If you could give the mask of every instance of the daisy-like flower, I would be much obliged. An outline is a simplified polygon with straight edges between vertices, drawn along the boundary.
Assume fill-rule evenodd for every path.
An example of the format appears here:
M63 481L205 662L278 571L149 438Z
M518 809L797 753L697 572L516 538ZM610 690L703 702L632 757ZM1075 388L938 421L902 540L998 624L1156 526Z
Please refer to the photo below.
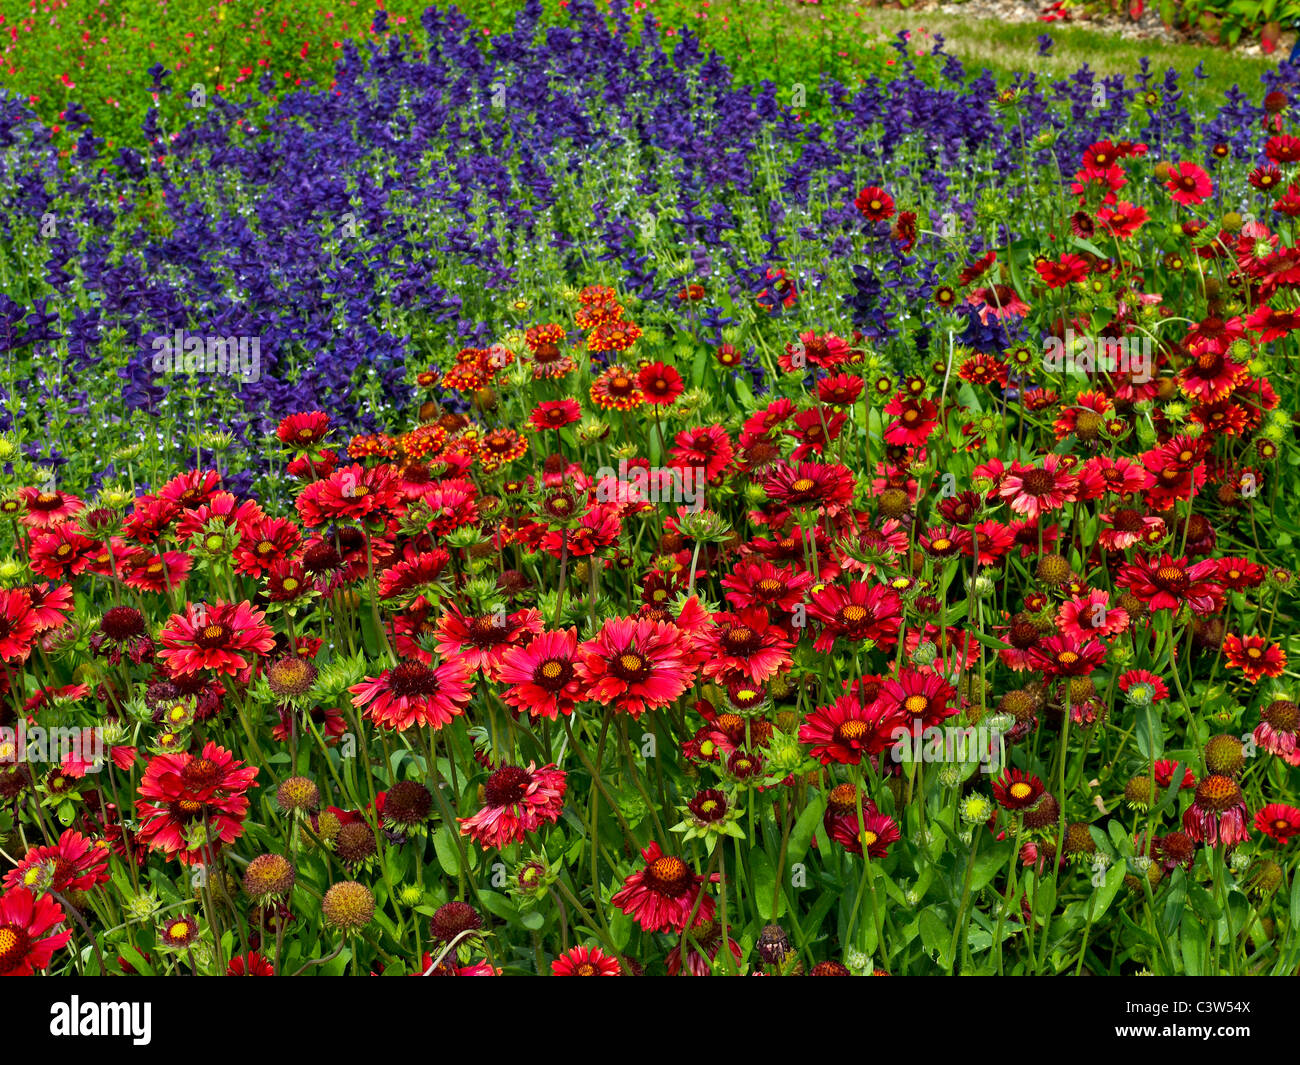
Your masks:
M383 465L369 468L354 464L335 471L328 477L308 484L298 496L295 506L304 524L314 528L332 521L348 520L360 522L377 515L399 503L401 499L400 483L390 466Z
M1105 661L1106 647L1098 640L1067 635L1050 636L1028 651L1031 668L1038 669L1050 677L1067 676L1083 676L1092 672Z
M561 815L567 783L566 774L551 763L539 769L531 762L526 768L506 764L493 772L484 786L484 807L470 818L458 818L461 834L472 838L484 849L500 849L514 842L519 842L545 824L554 824Z
M597 947L575 946L553 961L551 967L553 976L622 976L622 969L618 960L605 954Z
M1091 589L1085 595L1073 597L1061 605L1057 613L1056 622L1060 632L1081 641L1090 636L1109 637L1126 630L1130 621L1128 613L1121 608L1110 606L1109 593L1098 589Z
M665 855L656 841L642 851L645 867L625 878L625 886L611 897L611 903L631 917L647 932L672 932L680 934L684 930L692 912L696 912L696 924L712 920L715 907L713 899L701 890L705 877L695 873L680 857Z
M404 731L414 726L439 729L464 712L471 695L470 671L462 658L451 658L434 667L418 661L405 661L373 678L369 678L349 688L353 704L380 727Z
M647 403L653 405L671 405L684 390L683 380L675 368L661 362L655 362L644 366L638 371L637 382Z
M937 424L938 407L925 398L911 397L904 392L898 392L884 408L884 413L893 416L894 420L885 428L884 441L889 444L908 447L923 447L926 443Z
M1158 558L1140 555L1122 567L1116 577L1116 583L1147 604L1150 610L1179 610L1185 602L1195 613L1203 615L1215 612L1223 606L1223 588L1214 581L1218 575L1218 563L1209 559L1190 564L1186 557L1175 558L1165 552Z
M227 965L226 976L275 976L273 964L258 952L250 952L233 957Z
M613 365L606 369L592 384L589 391L591 401L602 410L627 411L645 403L645 398L638 384L635 373L622 365Z
M1225 636L1222 646L1224 656L1229 666L1242 671L1247 681L1255 685L1263 677L1275 677L1281 674L1287 663L1285 652L1279 644L1269 644L1263 636L1255 635L1244 637L1230 633Z
M1174 202L1184 205L1192 206L1201 204L1212 192L1212 184L1206 171L1197 165L1188 161L1183 161L1169 166L1168 177L1164 185L1172 194Z
M29 566L37 574L55 580L64 580L84 572L92 565L98 552L98 544L80 533L71 521L56 526L41 535L34 535L28 557Z
M307 451L322 441L328 433L330 422L329 416L320 410L293 414L282 419L277 428L277 436L284 445L298 451Z
M882 647L890 647L896 643L901 620L902 602L898 593L888 586L859 581L845 587L829 586L814 592L808 610L810 616L821 623L821 630L813 645L816 651L829 652L839 638L853 644L870 640Z
M1009 810L1023 810L1035 806L1044 792L1044 784L1040 778L1017 768L1009 768L993 781L992 788L995 801L1003 808Z
M1277 699L1260 711L1261 719L1252 736L1259 747L1281 758L1292 766L1300 766L1300 745L1297 734L1300 729L1300 706L1290 699Z
M691 640L692 649L703 662L702 669L703 675L724 684L743 681L756 685L761 685L791 665L790 641L781 629L771 624L765 610L760 607L751 607L734 614L721 613L714 615L712 624L695 633Z
M38 629L37 619L27 593L19 589L0 589L0 661L25 661L31 652Z
M931 671L903 667L895 677L887 677L882 681L878 700L880 704L902 714L911 730L916 733L915 722L919 719L921 729L936 727L948 718L959 712L957 707L950 705L957 692L944 678Z
M557 430L581 419L581 405L575 400L570 398L540 403L529 415L529 423L535 431Z
M776 465L764 478L761 486L774 503L786 509L822 507L832 514L851 504L856 483L853 473L844 465L826 465L804 462L793 464L783 462Z
M1135 705L1146 705L1169 698L1169 690L1160 677L1146 670L1134 669L1120 675L1117 682L1119 689L1129 697L1129 701Z
M682 632L674 624L643 618L611 618L606 620L596 637L579 645L576 663L577 673L588 698L638 717L646 710L665 706L679 697L692 683L694 672Z
M52 490L46 491L32 487L21 489L19 495L25 506L26 510L21 519L21 524L30 529L49 529L64 523L82 511L85 505L79 497L70 494Z
M1248 375L1247 367L1232 360L1225 354L1214 348L1197 352L1195 359L1179 373L1179 388L1190 398L1201 403L1213 403L1228 397Z
M38 893L48 891L63 893L70 891L89 891L109 879L107 865L110 847L103 841L92 841L75 830L69 829L63 832L55 844L32 847L14 869L10 870L3 879L7 888L24 888Z
M1012 510L1033 520L1042 514L1059 509L1078 498L1079 478L1064 466L1062 456L1052 453L1045 456L1042 468L1014 462L1010 471L1004 478L997 493L1008 502Z
M1238 784L1229 776L1213 774L1205 777L1197 784L1194 802L1183 815L1183 829L1192 840L1211 846L1221 844L1230 848L1249 838L1248 813L1243 794Z
M735 454L734 446L726 430L720 425L707 425L681 431L676 435L671 453L673 466L695 469L703 468L706 481L714 482L730 467Z
M887 220L895 214L895 201L884 189L874 186L867 186L860 190L854 201L854 205L866 220L875 222Z
M247 675L258 658L274 648L274 633L265 623L265 614L246 601L238 604L218 602L210 606L188 603L185 614L173 614L159 636L162 647L160 656L173 674L189 674L204 670L230 675Z
M291 558L302 539L301 530L292 522L286 519L270 517L263 517L240 526L240 538L234 549L235 572L244 575L261 577L270 572L275 563Z
M1162 537L1166 527L1163 519L1145 514L1135 508L1127 507L1099 515L1104 527L1098 533L1098 545L1110 551L1124 551L1141 541L1158 536Z
M246 794L260 770L235 759L233 754L209 740L200 754L157 754L150 760L138 789L136 811L140 826L137 833L138 842L187 864L202 860L208 838L216 845L238 839L250 804Z
M462 658L469 673L481 671L494 681L503 656L510 647L524 644L533 636L541 632L543 623L541 613L530 607L507 616L503 611L477 616L464 615L453 605L438 621L436 649L444 658Z
M966 302L976 309L982 325L987 325L990 316L999 321L1009 317L1024 317L1030 309L1012 286L1001 284L995 284L990 286L974 289L968 296Z
M32 976L36 971L48 968L56 951L66 946L71 938L71 930L57 931L65 922L63 908L47 895L36 895L24 888L16 888L0 897L0 976Z
M889 845L900 839L900 831L893 819L879 812L872 801L865 795L859 796L857 789L851 782L836 785L828 794L822 823L830 839L838 843L851 853L862 855L864 842L869 857L879 859L887 857ZM861 802L862 815L859 821L858 802Z
M484 434L478 443L477 458L485 471L491 472L522 457L528 450L528 439L522 434L508 428L500 428Z
M1291 838L1300 834L1300 809L1287 804L1269 803L1256 812L1254 820L1256 829L1280 843L1288 843Z
M791 569L777 567L768 562L740 562L719 582L727 590L726 599L739 609L757 606L789 613L804 599L814 580L810 573L798 573Z
M575 661L578 645L576 630L542 631L526 645L510 645L502 654L496 675L497 682L502 686L501 696L507 704L534 717L554 719L561 714L573 714L574 705L582 696L583 688L578 679Z
M864 754L875 755L894 743L900 728L909 731L910 721L900 706L880 700L865 703L860 695L843 695L828 706L816 708L805 717L798 734L799 743L811 745L810 754L826 765L833 762L841 764L859 764Z

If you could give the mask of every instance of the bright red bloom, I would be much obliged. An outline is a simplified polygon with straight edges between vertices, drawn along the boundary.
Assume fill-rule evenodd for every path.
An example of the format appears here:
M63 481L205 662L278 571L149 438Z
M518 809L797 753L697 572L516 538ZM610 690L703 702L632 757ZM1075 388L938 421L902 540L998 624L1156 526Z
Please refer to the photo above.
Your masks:
M49 529L64 523L84 509L84 502L76 496L58 491L46 491L33 487L21 489L19 495L26 509L21 519L21 524L31 529Z
M1276 803L1269 803L1255 813L1255 826L1259 831L1280 843L1288 843L1291 838L1300 834L1300 809L1286 804Z
M1032 519L1044 513L1059 509L1078 498L1079 478L1063 464L1062 456L1050 453L1044 457L1042 468L1027 466L1015 461L999 488L999 495L1009 502L1011 509Z
M1037 669L1049 676L1082 676L1091 673L1105 661L1106 649L1102 643L1094 639L1078 639L1064 634L1046 638L1028 652L1031 668Z
M909 397L906 393L898 392L884 408L885 413L895 418L885 430L884 441L889 444L912 447L923 447L937 424L938 407L927 399Z
M61 834L56 844L35 846L29 849L21 861L4 876L4 883L7 888L24 888L39 893L51 891L63 894L69 891L88 891L109 879L107 867L109 848L103 841L92 841L76 831L68 829Z
M188 604L184 614L173 614L159 635L162 648L160 655L173 674L188 674L207 669L222 674L247 674L258 658L274 647L274 633L265 623L265 614L246 601L238 604L218 602L210 606Z
M86 570L93 562L98 549L97 544L77 531L72 522L57 525L42 535L34 536L28 559L32 570L42 576L57 580L65 580Z
M561 976L622 976L622 969L618 960L604 954L598 947L574 946L551 963L552 975Z
M558 430L581 419L581 405L572 398L540 403L529 415L529 423L535 431Z
M517 710L526 712L532 717L555 719L560 714L572 714L575 703L582 697L582 686L577 678L576 659L578 644L576 630L571 628L560 631L542 631L526 645L512 645L505 650L498 666L496 679L503 689L501 695L504 701Z
M320 442L328 433L330 421L329 416L320 410L289 415L282 420L277 428L277 436L282 443L298 451L307 451Z
M685 467L703 467L706 481L714 481L728 469L735 454L733 445L725 429L719 424L684 430L676 434L674 447L671 452L673 465Z
M740 609L757 606L789 613L804 599L814 580L811 574L797 572L788 568L779 568L768 562L740 562L719 582L727 590L726 597L731 604Z
M1212 184L1206 171L1188 160L1172 165L1169 169L1169 176L1165 184L1175 202L1184 205L1199 205L1212 193Z
M887 856L889 845L901 839L897 824L889 817L880 813L868 797L859 795L854 784L846 783L832 788L828 795L826 808L823 817L823 825L829 837L853 854L862 854L864 842L871 858L881 859ZM858 802L861 802L862 816L858 816Z
M63 908L47 895L36 895L21 887L0 896L0 976L30 976L50 965L55 951L67 945L71 937L71 931L53 932L65 922Z
M1043 260L1036 263L1035 267L1040 277L1049 289L1058 288L1081 280L1089 274L1088 263L1080 256L1073 253L1065 253L1057 261Z
M479 616L464 615L453 605L438 621L436 649L444 658L462 658L469 673L481 671L494 681L505 652L512 646L525 644L529 638L541 632L543 623L541 614L535 609L529 608L507 615L503 611Z
M315 528L331 521L348 520L363 521L393 507L402 500L400 483L389 466L364 467L355 463L307 485L297 497L296 508L305 525Z
M470 836L484 849L499 849L523 840L527 833L534 832L544 824L554 824L560 817L567 785L566 774L551 763L539 769L531 762L527 768L505 765L494 771L484 786L484 807L470 818L458 818L461 835Z
M647 404L656 405L670 405L685 390L681 376L675 368L659 361L643 366L638 372L637 381Z
M471 694L470 672L463 658L452 658L435 667L416 661L407 661L349 688L353 704L380 727L405 731L413 726L441 728L463 712L469 703Z
M19 589L0 589L0 661L25 661L32 649L38 629L37 619L27 593Z
M578 646L577 675L587 690L587 697L638 718L645 710L667 705L679 697L693 682L694 668L686 659L687 649L680 630L673 624L642 618L611 618L606 620L596 637Z
M833 513L851 503L856 482L852 472L842 465L826 465L802 462L795 464L783 463L777 465L764 479L762 486L772 500L782 507L789 508L822 506Z
M871 584L863 581L851 583L847 588L831 585L816 591L808 608L808 614L821 623L822 628L814 644L815 651L829 652L838 638L855 645L869 639L885 649L896 644L901 618L901 600L897 592L885 585Z
M1147 603L1151 610L1178 610L1185 602L1197 613L1203 615L1217 611L1223 605L1223 589L1214 580L1219 568L1216 562L1208 559L1190 565L1185 557L1175 558L1165 552L1158 559L1142 555L1122 567L1116 577L1116 583Z
M854 201L854 205L865 218L874 222L883 221L893 217L895 210L895 203L892 197L881 188L874 186L868 186L861 189Z
M714 615L713 623L692 636L691 649L702 662L702 674L723 684L744 682L749 684L760 685L788 668L791 662L791 644L782 629L772 625L765 610L760 607L750 607L733 614L721 613Z
M656 841L642 851L645 868L625 878L625 886L610 899L611 903L630 916L647 932L672 932L680 934L684 930L692 912L696 913L696 924L712 920L715 908L713 898L701 892L704 877L697 874L679 857L664 855Z
M1127 693L1138 685L1144 685L1150 692L1150 701L1154 702L1168 698L1169 690L1160 677L1146 670L1137 669L1127 671L1119 676L1117 683L1121 692Z
M831 705L817 708L806 715L798 734L799 742L811 745L810 754L826 765L832 762L843 764L859 764L864 754L876 755L894 743L899 729L910 730L910 720L900 706L882 701L863 702L859 695L844 695L836 699Z
M286 519L270 517L263 517L241 526L239 540L234 549L235 572L244 575L260 577L269 573L275 563L292 557L302 538L301 530L292 522Z
M1281 674L1287 663L1286 655L1280 644L1269 644L1263 636L1253 635L1244 638L1236 634L1230 633L1225 636L1222 645L1224 656L1229 666L1242 671L1249 682L1255 684L1263 677L1275 677Z
M941 725L943 721L960 711L950 703L958 693L944 678L931 671L903 667L895 677L888 677L882 682L878 702L903 714L912 733L917 735L916 723L919 719L921 730Z
M994 800L1006 810L1021 810L1035 806L1045 789L1042 780L1037 776L1016 768L1007 768L992 784Z
M246 794L260 770L236 760L232 753L209 741L200 754L156 754L150 761L139 786L136 810L140 826L137 833L138 841L186 864L211 861L206 851L209 844L231 843L239 837L250 804Z

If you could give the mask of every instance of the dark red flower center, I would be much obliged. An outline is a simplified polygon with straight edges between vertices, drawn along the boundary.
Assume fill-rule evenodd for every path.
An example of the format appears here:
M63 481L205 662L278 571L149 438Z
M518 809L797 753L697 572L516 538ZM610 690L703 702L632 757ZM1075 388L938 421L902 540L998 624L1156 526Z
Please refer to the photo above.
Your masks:
M528 772L522 768L513 766L503 766L491 775L484 788L485 800L489 806L508 806L518 803L525 797L530 780Z
M398 696L408 698L433 695L440 689L435 671L422 663L416 662L403 662L393 669L389 676L389 686L391 691Z
M533 676L534 683L552 692L561 690L569 683L573 676L573 666L569 661L562 659L548 659L539 665L535 670Z
M628 650L618 655L611 664L612 672L620 679L626 682L634 682L643 680L651 674L649 665L643 656L633 651Z

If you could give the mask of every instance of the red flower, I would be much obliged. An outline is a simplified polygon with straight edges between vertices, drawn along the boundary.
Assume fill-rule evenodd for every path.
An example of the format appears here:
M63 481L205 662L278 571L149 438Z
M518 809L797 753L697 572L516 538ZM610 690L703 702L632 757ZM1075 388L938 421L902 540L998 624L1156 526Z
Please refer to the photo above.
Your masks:
M1017 768L1008 768L993 783L992 788L995 801L1006 810L1026 809L1036 805L1044 791L1044 784L1040 778Z
M1059 509L1078 498L1079 478L1064 466L1062 456L1050 453L1044 457L1042 469L1013 462L1011 470L1005 477L998 491L1002 498L1009 501L1011 509L1032 519L1044 513Z
M405 731L413 726L441 728L464 711L470 700L471 692L469 670L464 658L453 658L433 667L417 661L407 661L349 688L353 704L380 727Z
M201 754L159 754L150 760L140 784L136 808L140 826L137 833L138 841L186 864L197 862L207 863L211 856L204 853L209 844L229 843L240 837L249 802L246 793L260 770L236 760L231 753L209 740Z
M1175 202L1184 205L1199 205L1212 193L1212 184L1205 170L1193 163L1185 161L1172 165L1169 169L1169 176L1165 184Z
M664 855L656 841L642 851L645 868L625 878L625 886L611 898L611 903L633 918L646 932L683 932L693 910L696 925L713 919L714 901L700 889L705 878L693 872L682 858Z
M319 410L310 412L298 413L287 416L280 423L277 429L277 435L281 442L297 451L308 451L328 434L330 420L328 415Z
M558 976L619 976L623 974L619 961L606 955L598 948L583 946L575 946L552 962L552 974Z
M83 510L84 504L80 498L69 494L56 491L45 491L32 487L21 489L19 495L27 509L21 520L22 525L34 529L49 529L64 523Z
M0 589L0 661L24 661L30 654L38 628L37 618L31 607L30 599L25 591L18 589Z
M1030 667L1039 670L1050 676L1080 676L1089 674L1104 662L1106 651L1104 645L1095 639L1078 639L1071 636L1059 635L1047 638L1028 652Z
M0 896L0 976L28 976L49 967L55 951L65 946L71 938L71 931L48 933L62 925L65 919L63 908L47 895L36 896L22 887Z
M838 586L829 586L814 592L807 613L822 624L822 629L813 645L816 651L829 652L838 638L854 644L870 639L882 647L891 647L896 643L901 619L901 600L897 592L884 585L873 585L864 581L851 583L846 589Z
M679 697L692 683L694 670L685 657L687 652L681 631L673 624L648 619L612 618L606 620L596 637L578 646L577 675L586 688L589 698L637 717L646 710L667 705Z
M523 644L531 636L541 632L543 623L541 614L535 609L529 608L507 615L502 612L476 616L464 615L454 605L438 620L436 646L439 654L448 659L458 658L464 661L468 672L482 671L491 679L496 680L498 669L507 650L512 646Z
M269 626L265 625L265 614L246 601L239 604L219 602L211 606L188 604L185 614L173 614L159 636L163 650L159 653L173 674L187 674L209 669L221 674L247 674L258 657L270 651L274 645L274 636Z
M734 447L725 429L720 425L711 425L680 431L675 438L675 445L672 450L673 465L684 467L703 467L706 481L715 481L730 465L734 456Z
M905 667L894 677L887 678L882 682L878 701L902 714L914 735L916 731L915 722L919 719L921 729L937 727L946 719L958 713L958 708L949 704L957 693L949 683L936 673Z
M823 824L829 837L853 854L862 854L864 842L870 857L879 859L887 856L888 846L901 837L896 823L889 817L880 813L866 795L860 797L854 784L846 783L835 786L828 795ZM859 821L858 802L861 801L862 815Z
M895 203L892 197L881 188L874 186L867 186L862 189L854 200L854 205L865 218L874 222L887 220L895 214Z
M726 597L731 604L740 609L757 606L789 613L804 599L814 580L812 574L796 572L788 568L779 568L768 562L740 562L719 582L727 590Z
M684 391L684 385L681 377L676 369L661 362L655 362L642 367L638 374L637 380L646 403L653 405L670 405Z
M1174 558L1166 552L1157 559L1141 555L1122 567L1116 577L1116 583L1147 603L1151 610L1178 610L1185 602L1197 613L1203 615L1217 611L1223 605L1223 589L1211 579L1217 577L1218 566L1215 561L1206 559L1190 565L1185 557Z
M1247 822L1248 811L1240 788L1232 778L1218 774L1206 776L1197 784L1194 802L1184 814L1183 829L1193 841L1213 846L1220 843L1229 848L1249 838Z
M578 680L575 661L578 643L575 629L539 633L527 646L513 645L507 648L501 657L496 678L503 688L501 695L504 701L517 710L528 712L531 717L557 718L559 714L572 714L575 702L581 698L582 687Z
M1275 677L1281 674L1287 662L1285 653L1279 644L1268 644L1264 637L1255 635L1243 638L1236 634L1229 633L1224 638L1222 647L1225 658L1230 667L1242 670L1246 679L1254 685L1263 677Z
M884 438L886 443L900 446L923 447L937 424L938 407L928 399L908 397L906 393L900 392L884 407L884 413L894 416L895 420L885 429Z
M7 888L26 888L38 893L49 891L64 893L68 891L89 891L109 879L107 867L109 848L103 841L93 841L69 828L61 834L56 844L31 847L19 864L5 875L4 883Z
M785 508L822 506L833 513L852 503L855 482L852 472L842 465L825 465L801 462L796 464L781 462L765 478L761 486L774 502Z
M305 487L296 500L296 508L303 522L310 527L316 527L331 521L345 520L362 521L397 504L401 499L400 483L389 466L378 466L370 469L354 464L331 474L328 478L315 481Z
M844 695L836 699L831 705L817 708L806 716L798 734L799 742L811 745L810 754L824 763L859 764L864 754L877 755L896 740L898 729L909 730L910 722L900 706L880 701L874 701L864 704L860 696Z
M529 423L535 431L558 430L581 419L581 405L573 398L540 403L529 415Z
M1270 803L1261 808L1255 815L1255 826L1259 831L1280 843L1287 843L1293 836L1300 835L1300 810L1292 806L1278 803Z
M535 763L530 763L527 768L507 765L498 768L484 785L484 808L468 819L458 818L461 834L472 837L483 849L501 849L515 842L521 842L527 833L534 832L544 824L554 824L560 817L567 783L565 773L551 763L537 770Z
M1058 261L1041 260L1034 265L1040 277L1049 289L1058 288L1081 280L1089 274L1088 264L1082 257L1073 253L1064 253Z
M724 684L745 682L759 686L791 665L790 643L782 630L771 625L765 609L753 606L735 614L721 613L714 615L713 624L696 633L691 640L691 648L703 662L702 671L704 676Z

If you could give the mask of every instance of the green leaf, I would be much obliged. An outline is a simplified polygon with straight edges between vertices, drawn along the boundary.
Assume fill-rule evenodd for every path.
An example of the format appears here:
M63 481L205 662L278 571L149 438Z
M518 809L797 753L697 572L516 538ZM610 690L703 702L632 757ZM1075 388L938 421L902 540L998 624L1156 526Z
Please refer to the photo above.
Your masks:
M919 925L922 942L925 949L933 955L937 955L940 964L945 970L950 968L949 948L951 944L951 919L946 919L940 915L936 907L932 906L922 911L919 917Z
M808 804L800 815L791 832L786 852L786 869L803 859L816 832L822 823L825 806L825 796L819 792L809 797Z
M453 877L459 876L460 870L459 853L453 836L449 826L444 825L433 836L434 845L439 864L446 875Z

